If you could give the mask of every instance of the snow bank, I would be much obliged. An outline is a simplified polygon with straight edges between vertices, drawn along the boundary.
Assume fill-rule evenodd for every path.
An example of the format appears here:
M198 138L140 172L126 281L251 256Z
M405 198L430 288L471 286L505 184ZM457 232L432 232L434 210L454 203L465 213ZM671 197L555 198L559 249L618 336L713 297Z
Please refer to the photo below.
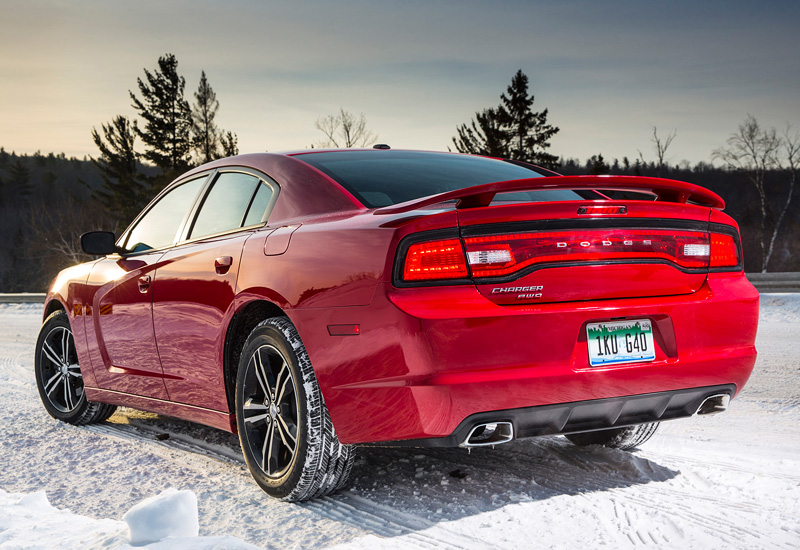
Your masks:
M49 502L45 493L17 494L8 493L0 489L0 550L25 549L70 549L165 550L258 550L258 548L232 536L199 537L197 498L193 492L169 489L134 506L124 517L125 521L106 519L93 519L55 508Z

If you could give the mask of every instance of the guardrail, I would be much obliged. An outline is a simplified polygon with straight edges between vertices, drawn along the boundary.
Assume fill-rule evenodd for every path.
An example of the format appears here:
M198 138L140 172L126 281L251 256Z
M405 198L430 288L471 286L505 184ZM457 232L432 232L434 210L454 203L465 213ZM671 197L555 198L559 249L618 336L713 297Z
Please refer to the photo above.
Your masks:
M762 293L770 293L774 292L779 293L800 293L800 272L781 272L777 273L751 273L746 275L752 284ZM0 293L0 303L43 303L46 296L46 293Z
M0 303L44 303L46 293L0 293Z
M751 273L746 275L749 280L760 292L765 293L777 292L782 293L800 292L800 272L778 272L776 273Z

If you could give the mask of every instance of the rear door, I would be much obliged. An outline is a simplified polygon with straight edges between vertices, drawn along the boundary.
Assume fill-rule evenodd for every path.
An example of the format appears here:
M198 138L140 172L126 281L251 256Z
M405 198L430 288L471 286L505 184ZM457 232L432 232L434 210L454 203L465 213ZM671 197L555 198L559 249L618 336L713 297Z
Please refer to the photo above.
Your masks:
M266 221L267 213L277 194L277 186L266 178L244 170L226 169L216 174L193 222L188 224L180 244L165 254L156 272L153 287L153 324L166 386L172 401L220 411L228 410L222 367L226 328L234 312L234 295L243 245L246 239Z

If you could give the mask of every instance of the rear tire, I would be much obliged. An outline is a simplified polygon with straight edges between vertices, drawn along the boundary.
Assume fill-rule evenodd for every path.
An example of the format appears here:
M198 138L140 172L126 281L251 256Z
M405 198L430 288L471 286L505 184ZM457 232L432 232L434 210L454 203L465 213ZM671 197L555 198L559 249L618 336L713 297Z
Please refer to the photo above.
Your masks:
M100 403L90 402L86 400L82 375L74 342L74 338L67 315L64 311L56 311L47 317L37 339L35 355L35 376L38 390L43 404L48 413L56 419L75 425L85 425L107 420L115 411L117 406Z
M287 501L302 501L326 495L342 487L350 474L355 457L355 449L338 441L307 353L294 325L285 316L267 319L256 326L248 337L241 355L237 377L236 400L236 416L240 442L247 465L255 481L269 495Z
M641 445L651 438L659 426L658 422L650 423L611 429L577 433L565 434L565 437L574 444L578 446L599 445L624 450L631 450Z

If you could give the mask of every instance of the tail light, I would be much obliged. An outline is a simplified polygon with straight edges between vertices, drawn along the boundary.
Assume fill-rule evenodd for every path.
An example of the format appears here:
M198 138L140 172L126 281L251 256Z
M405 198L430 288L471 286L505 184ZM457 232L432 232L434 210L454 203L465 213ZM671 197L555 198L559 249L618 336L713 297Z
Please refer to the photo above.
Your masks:
M738 265L740 260L739 255L739 248L732 235L725 234L711 233L710 254L710 268L734 267Z
M540 264L601 262L608 261L668 261L683 269L698 270L736 267L740 264L739 247L733 236L728 234L691 231L650 229L586 229L580 230L531 232L526 233L468 237L462 241L456 238L411 244L405 256L402 277L407 282L509 276L523 269Z
M468 273L466 260L460 239L448 239L436 241L412 244L407 251L403 272L403 280L410 281L468 278Z

